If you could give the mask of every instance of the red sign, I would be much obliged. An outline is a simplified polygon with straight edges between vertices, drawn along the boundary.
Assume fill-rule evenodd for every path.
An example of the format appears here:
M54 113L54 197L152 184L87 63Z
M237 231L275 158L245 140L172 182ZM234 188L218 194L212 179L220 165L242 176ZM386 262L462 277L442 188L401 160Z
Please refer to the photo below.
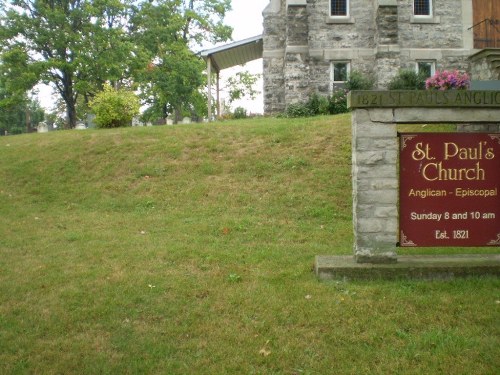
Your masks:
M420 133L408 134L400 134L400 246L408 247L421 246L433 246L437 247L452 246L460 247L465 246L500 246L500 134L476 133Z

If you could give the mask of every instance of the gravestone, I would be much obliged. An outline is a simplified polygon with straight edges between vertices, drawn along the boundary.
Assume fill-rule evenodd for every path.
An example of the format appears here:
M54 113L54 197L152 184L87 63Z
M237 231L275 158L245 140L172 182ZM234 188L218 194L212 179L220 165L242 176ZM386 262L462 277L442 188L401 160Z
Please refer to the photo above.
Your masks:
M40 133L47 133L49 131L49 127L48 127L47 123L43 122L39 122L37 126L37 132Z

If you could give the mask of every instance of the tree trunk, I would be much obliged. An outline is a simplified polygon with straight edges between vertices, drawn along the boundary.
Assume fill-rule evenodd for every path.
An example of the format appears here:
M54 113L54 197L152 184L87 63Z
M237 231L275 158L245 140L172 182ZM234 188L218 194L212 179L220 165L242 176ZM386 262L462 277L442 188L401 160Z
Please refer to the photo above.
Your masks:
M67 128L72 129L76 127L77 118L76 111L76 96L73 91L73 85L72 72L63 72L62 85L62 90L61 94L66 105L67 124L66 125Z
M30 110L28 106L28 104L25 110L25 117L26 133L30 133L31 127L31 115Z
M71 101L66 102L66 110L68 122L68 126L71 130L72 129L76 127L77 120L76 111L75 101L73 100L69 100Z

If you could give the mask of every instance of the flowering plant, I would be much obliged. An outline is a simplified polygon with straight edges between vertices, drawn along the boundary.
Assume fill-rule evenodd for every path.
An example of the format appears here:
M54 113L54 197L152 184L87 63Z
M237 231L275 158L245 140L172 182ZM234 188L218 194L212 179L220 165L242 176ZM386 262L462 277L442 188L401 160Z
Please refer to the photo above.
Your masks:
M441 90L441 91L453 89L468 89L470 85L470 79L467 73L462 73L456 70L454 71L449 71L445 70L443 71L438 71L431 77L426 80L426 88L432 90Z

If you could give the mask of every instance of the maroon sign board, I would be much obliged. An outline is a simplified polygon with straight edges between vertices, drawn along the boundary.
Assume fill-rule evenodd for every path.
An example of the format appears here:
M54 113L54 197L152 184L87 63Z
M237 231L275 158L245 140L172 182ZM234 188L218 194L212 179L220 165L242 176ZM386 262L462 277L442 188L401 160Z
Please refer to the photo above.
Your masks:
M400 247L443 247L448 246L465 247L469 246L480 247L500 246L500 133L491 134L485 133L405 133L400 135Z

